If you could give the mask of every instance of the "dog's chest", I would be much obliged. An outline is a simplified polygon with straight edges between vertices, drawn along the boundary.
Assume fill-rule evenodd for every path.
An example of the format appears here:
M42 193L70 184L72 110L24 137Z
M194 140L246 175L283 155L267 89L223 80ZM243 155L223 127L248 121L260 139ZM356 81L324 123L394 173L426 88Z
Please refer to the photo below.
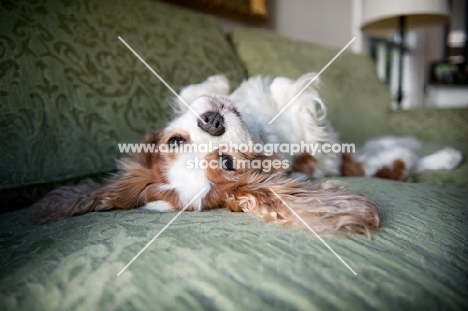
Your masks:
M169 182L168 189L174 189L178 194L184 208L192 199L191 208L187 208L190 210L195 210L200 211L202 208L202 204L203 198L207 195L212 185L205 175L205 160L202 154L188 153L190 154L179 154L178 159L167 169L167 178Z

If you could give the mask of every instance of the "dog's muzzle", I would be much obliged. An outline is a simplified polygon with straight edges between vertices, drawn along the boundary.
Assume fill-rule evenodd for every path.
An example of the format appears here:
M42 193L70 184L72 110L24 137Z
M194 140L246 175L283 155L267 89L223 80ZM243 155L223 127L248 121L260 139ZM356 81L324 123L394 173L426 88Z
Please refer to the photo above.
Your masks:
M220 136L224 134L225 130L224 121L224 117L218 112L214 111L210 111L201 115L201 119L202 119L207 123L204 123L200 120L198 120L198 126L204 131L208 133L213 136Z

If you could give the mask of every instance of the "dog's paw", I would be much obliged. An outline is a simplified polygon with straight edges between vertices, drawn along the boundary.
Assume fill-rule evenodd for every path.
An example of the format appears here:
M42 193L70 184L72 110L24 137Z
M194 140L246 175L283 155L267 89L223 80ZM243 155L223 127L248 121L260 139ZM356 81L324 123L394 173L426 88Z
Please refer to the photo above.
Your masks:
M460 151L450 147L447 147L432 154L426 157L424 165L424 168L430 170L439 170L441 169L452 170L459 166L463 160L463 153Z
M211 76L203 83L207 83L211 85L216 90L219 95L228 95L230 92L230 83L228 78L224 75L220 74L221 75L217 75Z
M229 81L227 77L223 75L215 75L207 78L204 82L197 84L193 84L185 87L181 90L179 95L180 97L177 103L178 107L176 108L181 112L186 111L188 105L198 98L205 95L212 96L224 96L230 94L230 85ZM182 101L179 101L181 97Z
M270 91L272 95L273 98L279 103L286 102L285 105L288 101L289 102L288 98L284 98L288 95L288 91L293 87L294 81L288 78L284 77L277 77L271 82L270 87Z
M171 204L168 203L164 201L154 201L146 204L143 208L153 211L163 212L174 211L174 209Z

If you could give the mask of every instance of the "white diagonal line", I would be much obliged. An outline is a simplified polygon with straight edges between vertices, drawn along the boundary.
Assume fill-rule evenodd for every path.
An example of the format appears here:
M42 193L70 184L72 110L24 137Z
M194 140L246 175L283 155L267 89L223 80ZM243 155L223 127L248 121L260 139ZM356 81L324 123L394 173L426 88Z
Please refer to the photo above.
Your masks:
M171 91L188 109L200 120L205 124L206 124L206 120L205 122L190 106L179 95L173 90L169 84L165 82L165 80L148 65L144 59L139 56L120 36L117 38L136 56L153 74Z
M294 100L295 100L324 72L328 67L330 65L356 40L356 36L333 58L317 75L315 75L307 85L294 97L289 101L287 105L280 110L274 118L270 120L268 124L272 124L279 116L282 113L292 104Z
M290 211L308 228L325 246L343 263L354 275L358 275L357 274L340 256L322 239L300 216L282 199L273 189L269 188L269 189Z
M177 214L166 226L162 228L159 232L152 240L147 243L145 247L136 255L133 258L117 275L118 276L126 270L133 262L162 234L179 216L190 206L193 202L206 188L203 188L183 209L179 212Z

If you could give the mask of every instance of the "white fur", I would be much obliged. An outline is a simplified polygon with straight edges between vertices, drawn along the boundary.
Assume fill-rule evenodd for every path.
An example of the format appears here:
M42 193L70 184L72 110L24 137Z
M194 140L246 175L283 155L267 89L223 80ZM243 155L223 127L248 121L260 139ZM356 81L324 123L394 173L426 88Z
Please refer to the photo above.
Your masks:
M219 136L212 136L199 127L197 116L187 109L181 101L177 100L180 115L170 122L165 131L174 131L188 134L188 143L197 145L208 144L215 148L221 144L272 143L286 143L333 144L339 142L338 136L326 118L326 110L318 92L318 81L306 88L304 87L316 76L312 73L304 75L296 80L283 77L278 77L271 81L269 78L253 77L244 82L231 95L228 79L222 75L214 76L199 84L191 85L182 89L180 95L198 115L215 110L223 116L225 125L225 133ZM412 173L432 169L453 169L463 160L461 153L453 149L446 149L419 160L417 153L421 146L420 142L413 138L407 137L402 138L389 136L369 141L356 153L352 155L355 162L362 163L366 176L373 176L384 167L391 168L396 159L403 161L406 169L400 179L407 179ZM178 154L176 161L172 163L165 173L169 183L163 188L176 190L183 206L187 205L202 188L206 190L192 203L191 210L202 210L202 201L212 187L202 168L188 168L188 162L196 159L203 160L208 153L199 152ZM317 161L313 177L318 178L339 175L342 157L340 153L322 153L312 154ZM294 155L278 153L279 156L292 162ZM271 125L267 123L286 107L288 106ZM234 105L241 116L226 107ZM157 205L150 203L148 209L158 209Z
M214 148L218 147L220 143L231 142L238 144L256 140L251 134L240 117L226 109L225 109L220 112L223 115L226 126L226 132L221 136L216 137L212 136L201 129L198 125L198 117L191 111L186 111L169 123L165 130L174 130L176 129L188 132L190 136L190 143L196 144L198 145L211 143ZM190 107L200 116L204 113L212 110L213 100L210 96L201 95L192 102L190 103ZM205 89L201 85L200 94L205 94ZM194 92L193 85L189 89L192 97ZM182 98L186 97L184 88L181 93ZM186 106L179 106L182 109Z
M419 160L417 168L417 172L421 172L425 170L451 170L455 168L462 162L463 158L463 154L458 150L448 147L431 154L424 157Z
M405 179L414 172L418 158L416 153L421 147L421 143L416 139L409 137L402 137L387 136L376 139L367 141L364 146L353 155L355 161L364 164L365 176L374 176L377 172L385 167L392 168L395 160L401 160L405 165L405 171L400 179Z
M227 92L230 88L223 83L228 80L221 76L216 76L209 79L202 84L198 85L193 85L183 89L180 96L185 100L196 98L190 102L190 106L200 117L204 113L214 110L214 106L218 110L224 118L225 128L225 133L221 136L213 136L202 130L198 125L199 120L195 114L187 109L165 127L165 132L170 131L182 133L188 133L188 143L198 146L209 146L213 149L219 147L221 143L230 142L238 144L256 141L254 137L248 129L241 118L227 108L219 108L221 104L226 102L221 98L213 98L209 93L217 90L221 93ZM172 189L176 191L183 206L187 205L202 189L206 189L192 202L190 210L200 211L202 208L202 203L203 199L211 189L211 185L205 174L204 168L196 167L195 161L199 161L204 160L208 152L213 151L209 148L204 152L196 151L198 152L181 153L177 154L177 160L167 169L166 173L169 185L162 188L168 189ZM182 111L185 106L179 102Z
M249 133L244 133L243 128L237 128L237 133L225 134L221 137L213 137L203 132L201 135L213 141L227 143L246 143L250 141L256 141L264 144L279 143L297 143L302 141L321 145L327 143L332 144L338 142L338 136L335 132L326 118L326 111L317 91L318 79L301 93L295 100L291 101L316 75L312 73L303 76L296 80L283 77L276 77L272 82L269 78L261 77L254 77L245 81L231 94L226 97L234 103L240 113ZM226 83L227 79L219 75L208 78L205 82L187 87L182 90L180 96L188 100L196 96L197 91L199 95L226 96ZM338 175L341 162L341 154L331 153L318 153L313 155L318 161L314 177L318 178L328 175ZM294 155L287 153L278 153L282 158L286 159L291 163ZM192 108L201 113L202 109L196 110L199 99L207 97L200 97L191 104ZM288 103L289 105L272 124L268 124ZM180 111L187 111L186 107L179 102ZM227 132L234 125L227 121ZM187 124L189 120L179 121ZM191 123L196 126L196 121ZM202 131L198 128L195 132ZM194 119L189 116L187 119Z
M164 130L150 134L144 141L157 142L158 146L174 146L179 143L197 147L204 145L207 150L181 150L165 155L160 162L151 156L125 158L119 161L121 172L100 189L94 182L78 185L78 189L67 187L60 188L40 202L48 219L114 208L134 208L146 203L144 208L160 212L184 207L192 201L188 210L202 211L207 194L229 196L229 201L214 200L206 206L212 208L209 204L226 204L232 211L238 211L239 205L245 211L252 211L279 222L285 222L291 214L281 205L273 207L279 200L258 207L255 195L263 191L264 199L266 189L274 188L287 202L309 214L309 220L325 229L346 227L353 232L353 224L363 226L366 232L379 226L378 206L365 198L348 193L343 187L331 182L316 184L301 183L285 177L283 171L261 173L245 171L236 173L246 174L249 184L235 184L235 178L228 172L226 183L231 183L235 191L243 187L244 194L236 204L233 194L226 193L226 188L215 189L206 172L205 167L196 166L195 160L205 161L209 153L221 144L278 143L313 144L318 145L338 143L338 137L326 117L326 109L317 91L318 83L307 86L316 74L306 74L295 81L281 76L273 80L260 77L250 78L231 94L228 79L221 75L210 77L205 82L184 88L179 95L190 105L191 111L179 100L179 114ZM389 137L369 141L356 153L352 155L354 162L361 163L367 176L373 176L383 168L391 169L396 160L404 161L405 169L402 176L390 175L394 178L407 179L412 173L432 169L453 169L461 163L463 155L455 149L447 148L420 159L416 155L422 144L414 138ZM342 154L321 152L312 154L315 159L313 177L318 178L340 174ZM193 112L212 120L211 124L203 125ZM277 154L292 164L293 153ZM362 173L353 166L350 174ZM271 125L267 123L281 112ZM221 115L223 119L224 129L220 128ZM174 202L160 201L161 197ZM292 174L301 180L304 176ZM338 216L339 208L345 212ZM154 165L164 165L156 170ZM242 151L233 150L243 156ZM122 188L127 196L121 195ZM172 193L164 194L168 189Z
M295 81L284 77L278 77L270 83L269 79L258 77L252 78L243 83L230 97L237 106L248 126L255 129L263 143L297 143L303 141L307 143L315 143L319 145L326 143L332 144L338 142L338 137L325 117L326 111L316 88L318 81L307 88L297 97L301 90L315 77L314 73L304 75ZM330 153L318 153L313 155L318 161L317 171L321 171L322 175L338 175L341 162L341 155ZM292 163L293 155L287 154L279 154ZM272 124L268 124L282 109L287 107Z
M229 81L226 76L222 75L216 75L210 77L202 83L190 85L183 88L179 95L185 102L186 104L190 104L196 100L199 97L203 95L212 95L227 96L230 92L230 85ZM181 111L185 111L187 108L184 103L180 102L179 99L176 99L178 105Z
M163 212L172 211L174 210L174 207L172 205L165 201L154 201L146 204L143 208L153 211Z
M400 179L407 179L411 174L420 173L426 170L435 170L446 169L450 170L455 168L463 161L463 154L459 151L449 147L445 148L427 156L420 158L418 155L422 147L422 143L413 137L402 137L386 136L376 139L367 141L365 144L353 157L356 162L363 163L366 176L373 176L381 169L386 167L391 168L395 160L401 160L405 165L405 171Z
M183 207L185 207L200 191L204 190L191 204L192 209L198 211L202 211L202 200L207 195L211 188L211 184L205 175L204 169L195 167L190 169L188 167L188 161L197 159L201 160L204 159L205 154L179 154L177 160L172 166L168 168L167 175L170 186L167 186L166 189L172 189L176 190Z

